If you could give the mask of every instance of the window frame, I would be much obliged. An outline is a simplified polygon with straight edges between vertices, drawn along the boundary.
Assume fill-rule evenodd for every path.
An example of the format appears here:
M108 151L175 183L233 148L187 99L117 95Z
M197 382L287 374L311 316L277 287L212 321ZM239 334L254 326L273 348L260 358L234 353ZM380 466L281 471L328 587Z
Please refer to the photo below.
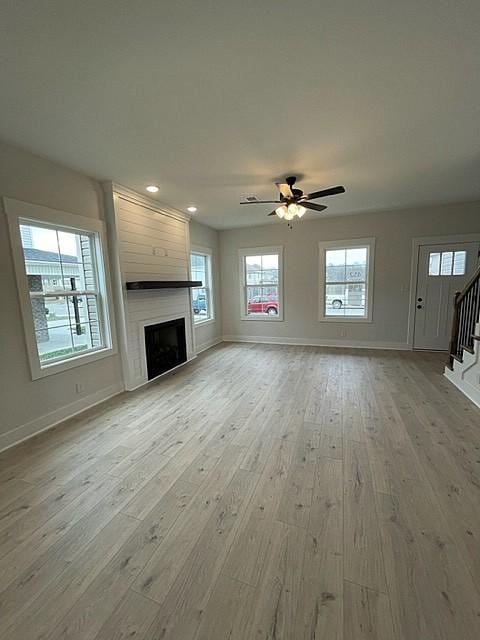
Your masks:
M191 274L191 256L195 254L206 258L206 283L204 287L196 287L192 289L191 303L192 315L192 322L194 327L203 326L215 322L215 297L214 290L213 267L213 250L209 248L193 245L190 247L189 260L190 260L189 269ZM195 321L195 315L193 312L193 290L203 288L207 290L210 312L210 316L202 320Z
M106 242L105 224L100 220L61 211L35 204L23 202L3 197L4 209L6 213L22 320L32 379L35 380L93 362L117 354L115 327L113 320L112 303ZM64 230L68 232L83 233L93 236L92 240L97 277L99 309L102 317L102 326L105 346L83 353L50 363L41 363L38 351L31 302L20 230L20 225L29 223L47 228Z
M238 250L239 263L240 305L240 320L267 322L280 322L284 320L284 306L283 283L283 246L262 246L264 247L242 248ZM247 301L246 292L247 288L246 277L246 263L245 258L249 256L257 256L259 255L278 255L278 296L279 312L277 316L271 316L267 314L263 316L251 315L247 314Z
M373 320L374 281L375 237L364 238L345 240L324 241L319 243L319 315L318 322L363 323L371 323ZM326 279L326 250L334 250L357 249L360 248L367 248L367 258L368 264L366 284L366 294L365 296L367 316L326 316L325 311Z

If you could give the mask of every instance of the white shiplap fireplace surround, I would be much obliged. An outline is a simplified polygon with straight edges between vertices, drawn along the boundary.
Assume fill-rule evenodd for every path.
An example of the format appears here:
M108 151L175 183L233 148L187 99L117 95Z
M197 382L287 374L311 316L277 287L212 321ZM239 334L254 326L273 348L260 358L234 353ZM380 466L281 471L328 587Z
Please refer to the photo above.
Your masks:
M144 330L146 326L181 318L185 318L187 361L194 357L195 350L190 288L127 291L125 282L156 280L188 280L190 272L189 261L189 216L180 211L171 208L114 183L106 183L104 187L106 202L112 275L114 281L115 305L124 379L126 390L133 390L147 382Z

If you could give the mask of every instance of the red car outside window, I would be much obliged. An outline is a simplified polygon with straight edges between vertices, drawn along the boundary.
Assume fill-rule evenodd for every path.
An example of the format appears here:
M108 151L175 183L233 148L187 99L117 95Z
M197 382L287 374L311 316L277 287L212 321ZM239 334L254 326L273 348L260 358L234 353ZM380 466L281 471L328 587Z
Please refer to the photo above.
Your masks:
M248 313L265 313L269 315L278 315L278 311L279 307L277 298L273 296L256 296L248 301Z

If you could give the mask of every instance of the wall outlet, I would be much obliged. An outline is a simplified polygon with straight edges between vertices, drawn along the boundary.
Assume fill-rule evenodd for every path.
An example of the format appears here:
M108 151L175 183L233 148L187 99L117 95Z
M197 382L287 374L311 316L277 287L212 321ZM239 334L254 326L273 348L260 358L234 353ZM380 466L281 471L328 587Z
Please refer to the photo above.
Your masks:
M78 382L75 385L75 390L77 394L83 393L85 391L85 387L84 383Z

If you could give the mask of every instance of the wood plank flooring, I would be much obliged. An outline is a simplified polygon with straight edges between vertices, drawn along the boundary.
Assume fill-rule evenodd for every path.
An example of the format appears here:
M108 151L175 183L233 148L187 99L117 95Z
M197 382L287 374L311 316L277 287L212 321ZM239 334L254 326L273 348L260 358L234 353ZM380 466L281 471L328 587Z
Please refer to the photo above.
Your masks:
M122 395L0 455L0 637L12 640L380 640L478 640L480 636L480 411L443 378L443 354L238 344L226 344L210 350L178 372L137 392Z

